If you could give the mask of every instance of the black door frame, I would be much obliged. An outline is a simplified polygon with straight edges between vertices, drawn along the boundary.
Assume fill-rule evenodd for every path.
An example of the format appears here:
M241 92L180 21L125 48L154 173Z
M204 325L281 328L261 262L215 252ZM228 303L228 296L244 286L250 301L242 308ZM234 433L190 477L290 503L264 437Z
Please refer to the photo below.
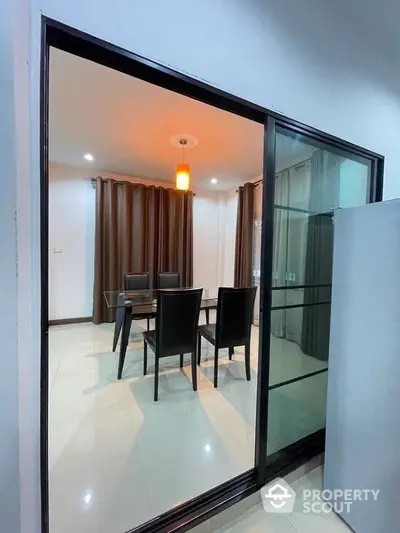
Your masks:
M323 451L324 443L324 429L285 449L285 454L272 462L267 460L267 445L269 374L270 322L272 267L273 210L273 196L275 169L275 127L281 126L314 139L370 160L372 167L372 181L370 189L370 202L382 200L384 158L378 154L349 143L204 83L167 67L56 21L42 16L40 94L41 222L41 444L41 503L42 533L49 533L48 437L48 208L48 143L49 121L49 47L54 47L173 91L260 123L264 124L263 213L262 232L260 306L260 352L258 374L255 463L254 468L132 530L136 533L184 532L253 493L278 473L283 475L314 455Z

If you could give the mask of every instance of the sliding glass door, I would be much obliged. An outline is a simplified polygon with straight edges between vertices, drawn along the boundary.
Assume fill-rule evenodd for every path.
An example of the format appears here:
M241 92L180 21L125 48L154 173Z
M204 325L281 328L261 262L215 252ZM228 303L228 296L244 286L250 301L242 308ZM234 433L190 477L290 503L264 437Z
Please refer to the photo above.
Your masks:
M325 427L325 412L329 346L330 312L334 234L334 213L336 209L361 205L367 203L370 197L371 163L368 159L320 142L288 129L277 126L275 131L273 201L271 219L273 223L272 237L271 304L269 347L268 423L267 446L268 463L274 462L288 450L290 446L314 434Z
M383 158L216 89L166 67L43 17L41 67L41 303L41 466L43 532L100 533L134 531L141 533L187 530L260 489L264 482L284 473L289 459L304 460L323 450L328 359L335 210L382 199ZM146 312L127 294L119 308L125 318L121 333L107 304L110 291L120 299L129 273L157 281L157 272L179 272L183 286L203 287L203 311L198 322L204 333L194 374L189 355L174 354L158 363L153 349L145 353L143 340L161 319L148 323L146 315L158 315L149 286L143 289L152 304ZM240 303L225 313L216 312L218 288L249 285L251 277L257 293L249 336L250 352L235 344ZM176 210L175 169L182 162L178 131L190 131L188 156L193 170L191 181L196 191L188 205L187 238L172 243L182 232L182 210ZM214 347L222 313L228 317L234 351L223 346L215 358ZM87 104L104 101L103 110L110 102L109 86L124 115L113 117ZM148 216L148 202L156 193L171 200L161 204L164 218ZM115 190L108 209L95 210L96 194L102 204L101 183ZM127 143L109 132L122 121L129 126ZM79 98L72 99L65 89L70 78L80 82ZM153 238L152 222L164 220L162 242ZM103 143L91 137L94 123L102 125ZM159 401L153 402L156 369L160 370ZM214 131L224 132L217 151L211 149ZM96 235L106 228L114 235L98 245ZM93 287L99 280L105 286L98 291L93 322ZM65 109L70 109L78 120L68 122ZM97 177L98 186L94 190L88 176ZM65 152L66 142L69 147L61 165L57 155ZM80 154L83 146L91 147L93 154ZM218 387L214 387L214 367L218 368ZM246 199L236 191L246 187ZM104 282L104 267L110 274Z

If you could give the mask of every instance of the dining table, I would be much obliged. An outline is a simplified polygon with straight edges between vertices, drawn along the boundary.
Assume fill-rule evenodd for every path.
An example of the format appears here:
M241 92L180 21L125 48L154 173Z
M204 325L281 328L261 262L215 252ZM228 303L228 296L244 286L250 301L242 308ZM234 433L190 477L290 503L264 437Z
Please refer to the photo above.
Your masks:
M104 296L107 307L116 310L116 319L114 333L114 340L113 345L115 350L122 329L120 347L118 369L118 379L121 379L127 348L129 343L129 339L132 320L143 318L155 318L157 314L157 301L158 289L140 289L142 290L110 291L104 291ZM209 324L209 311L217 309L217 298L204 297L201 301L200 310L205 310L206 319L206 323ZM178 289L162 289L174 291Z

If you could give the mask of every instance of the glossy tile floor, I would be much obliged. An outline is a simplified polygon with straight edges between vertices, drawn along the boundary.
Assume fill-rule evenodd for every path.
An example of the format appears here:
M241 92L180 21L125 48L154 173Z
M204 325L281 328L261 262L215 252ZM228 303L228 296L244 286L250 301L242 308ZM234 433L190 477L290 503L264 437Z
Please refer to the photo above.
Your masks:
M322 485L323 467L319 467L291 484L292 488L296 491L297 498L293 512L287 515L271 514L265 512L261 504L257 505L246 512L229 523L218 529L215 533L351 533L351 529L333 512L318 514L313 513L305 514L302 512L301 491L305 489L317 489L322 490Z
M258 346L258 327L253 329L251 358L252 378L248 383L245 378L243 350L238 348L231 363L223 349L220 353L219 387L216 391L212 386L213 365L212 347L203 339L202 362L198 375L198 393L193 392L190 377L189 355L185 357L184 371L179 370L179 356L162 360L158 403L153 402L153 355L149 350L149 374L143 378L143 348L141 332L145 325L134 321L122 379L117 382L116 375L118 355L111 352L113 324L97 326L87 323L50 328L50 410L49 415L50 533L122 533L223 482L253 466ZM272 419L270 451L278 449L323 426L324 409L315 408L321 403L321 387L300 386L301 382L271 392L270 410ZM271 385L324 367L325 363L304 355L296 344L272 337ZM313 416L304 416L303 411L311 412Z

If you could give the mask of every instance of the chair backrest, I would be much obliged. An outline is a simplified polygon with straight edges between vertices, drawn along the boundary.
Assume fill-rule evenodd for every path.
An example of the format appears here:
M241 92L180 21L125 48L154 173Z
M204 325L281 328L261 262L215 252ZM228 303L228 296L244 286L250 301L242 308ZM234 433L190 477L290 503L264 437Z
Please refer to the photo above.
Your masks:
M179 273L175 272L159 272L157 275L157 289L171 289L180 288L180 277Z
M228 346L247 344L250 340L251 326L257 286L252 286L243 288L220 287L218 293L216 328L216 343L219 348L230 347Z
M124 275L124 290L128 291L132 290L144 290L150 288L150 278L149 273L137 273L133 274L129 273Z
M202 294L203 289L182 289L174 290L170 289L160 290L158 293L157 304L156 327L156 339L159 357L163 357L177 354L192 353L196 351L197 332Z

